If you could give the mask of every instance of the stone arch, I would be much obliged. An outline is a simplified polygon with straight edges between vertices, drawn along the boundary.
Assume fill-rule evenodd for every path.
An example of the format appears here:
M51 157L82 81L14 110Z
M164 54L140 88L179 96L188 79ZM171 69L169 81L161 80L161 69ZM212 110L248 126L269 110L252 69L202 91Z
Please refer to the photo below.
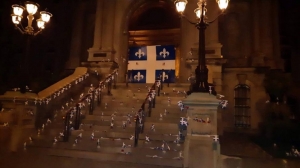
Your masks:
M144 4L148 3L150 1L148 0L134 0L136 1L132 1L130 5L129 5L125 11L123 18L122 29L124 34L126 33L127 35L128 30L129 20L132 15L138 8Z
M173 5L172 1L166 0L157 1L141 0L131 2L125 11L122 21L122 30L125 38L129 39L131 45L158 45L171 44L178 45L180 37L180 18L176 18L178 14L174 6ZM148 22L151 22L151 20L160 24L149 24ZM158 14L155 16L150 13L161 13L161 15ZM162 19L158 16L164 16L164 19ZM157 36L150 36L154 33ZM146 43L142 41L146 39ZM160 23L155 21L160 20ZM146 18L146 22L143 22ZM137 38L135 37L139 34ZM148 38L149 36L152 38Z

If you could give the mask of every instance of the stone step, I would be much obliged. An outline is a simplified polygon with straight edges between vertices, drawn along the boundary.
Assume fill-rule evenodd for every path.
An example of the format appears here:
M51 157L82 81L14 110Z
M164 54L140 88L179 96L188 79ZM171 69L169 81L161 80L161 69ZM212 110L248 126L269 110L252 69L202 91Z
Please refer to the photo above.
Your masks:
M72 131L70 135L74 137L77 137L81 132L82 134L82 136L85 137L90 138L91 134L94 132L95 139L98 138L104 137L105 138L115 138L128 139L132 136L130 135L134 135L134 132L115 132L114 130L106 131L100 131L89 129L91 130L76 130Z
M134 140L124 139L99 138L99 142L101 150L100 152L109 153L120 153L124 142L126 146L126 152L135 152L135 154L142 152L147 153L152 155L159 154L163 152L161 148L164 143L163 151L165 149L169 156L172 155L176 157L178 155L177 151L178 152L183 150L183 145L181 144L170 143L161 141L153 141L147 142L144 140L139 140L137 147L134 147ZM77 144L75 144L75 137L70 137L68 142L63 142L62 138L57 140L59 141L53 144L53 140L45 140L47 139L33 141L32 143L28 143L27 148L37 147L50 148L65 149L69 149L89 151L100 151L97 148L97 139L92 140L89 138L85 138L85 137L77 139ZM169 150L167 146L171 147Z
M149 129L144 129L143 135L144 134L146 134L150 136L155 135L171 135L169 134L174 135L178 135L179 131L178 128L176 129L171 129L173 130L165 129L157 129L154 131L153 131ZM174 137L173 141L175 139Z
M173 142L176 140L178 133L177 131L177 134L159 134L155 132L148 132L150 133L144 132L144 133L139 135L139 139L144 140L145 140L145 135L149 136L149 138L153 141L158 141Z
M159 129L170 130L177 129L178 131L178 123L168 123L152 122L148 122L146 118L144 125L145 128L150 130L152 124L156 125L155 126L155 129L157 130Z
M150 117L148 117L144 120L147 122L156 123L177 123L175 124L179 123L179 119L180 120L178 117L164 116L164 114L162 118L158 117L152 117L154 116Z
M162 154L157 157L146 156L148 155L139 153L139 155L135 155L127 154L129 155L119 153L115 154L116 153L107 153L95 152L81 151L73 150L53 149L40 149L36 148L38 149L30 149L32 150L36 150L36 153L43 152L49 155L54 156L61 157L65 157L80 158L97 160L102 161L107 161L122 162L133 163L151 165L161 166L182 167L183 165L183 161L182 159L170 158L163 157L164 155Z
M103 116L87 115L85 119L83 120L86 121L111 121L113 117L114 121L126 121L128 117L127 116L127 115L120 116L122 115L112 116L111 115L107 116L103 115ZM112 112L111 114L113 114ZM117 112L116 114L118 114ZM132 116L131 118L133 118Z
M101 132L104 131L111 132L109 131L114 132L125 132L132 133L130 132L134 133L135 129L135 127L133 126L129 126L124 129L120 126L113 126L115 127L111 129L110 126L102 126L96 125L92 126L92 127L91 129L89 125L82 125L80 128L80 129L85 130L89 130L93 129L92 130Z
M89 127L94 125L105 126L110 126L111 122L111 120L105 120L101 121L95 120L85 120L81 123L84 125L87 125ZM126 119L123 120L122 121L120 120L114 120L113 122L115 127L116 126L123 126L123 122L125 122L127 127L131 127L135 125L136 124L133 124L131 123L134 122L132 118L131 120L132 122L130 123L128 125Z
M101 153L114 154L120 154L123 152L122 151L130 153L130 156L135 157L141 156L142 154L145 158L147 155L151 156L156 155L163 158L168 159L172 159L179 156L179 152L182 151L182 148L177 148L179 149L174 148L169 150L165 146L164 150L158 149L155 148L159 148L163 145L161 144L157 145L153 145L153 147L133 147L133 145L128 145L127 144L125 148L122 148L123 141L118 142L118 146L113 146L109 145L109 146L100 144L100 147L97 147L97 145L96 141L93 141L88 143L84 143L80 141L76 144L74 143L70 143L58 142L54 144L53 143L49 143L49 145L38 146L33 143L32 144L27 146L27 150L30 150L34 148L43 148L47 149L64 150L70 150L74 152L78 151L93 152Z
M101 131L87 130L75 130L71 132L71 136L76 138L81 132L82 134L82 136L88 139L89 139L92 133L94 132L95 139L102 138L100 137L107 138L119 139L118 138L124 139L128 139L132 136L134 136L134 132L113 132L113 130L108 132ZM146 132L146 130L143 134L139 134L139 139L141 140L145 140L145 136L147 135L149 136L151 140L158 141L160 141L173 142L176 138L178 134L178 131L170 135L170 133L160 133L156 131L154 132ZM59 135L57 132L57 136ZM164 131L167 132L169 131Z
M151 114L151 119L152 117L155 118L160 118L160 114L164 114L164 110L162 110L158 112L158 111L152 109ZM178 118L176 119L180 120L180 118L182 115L185 116L184 114L180 114L179 112L174 113L176 112L170 113L172 112L169 113L165 116L172 118ZM148 115L148 112L147 113Z

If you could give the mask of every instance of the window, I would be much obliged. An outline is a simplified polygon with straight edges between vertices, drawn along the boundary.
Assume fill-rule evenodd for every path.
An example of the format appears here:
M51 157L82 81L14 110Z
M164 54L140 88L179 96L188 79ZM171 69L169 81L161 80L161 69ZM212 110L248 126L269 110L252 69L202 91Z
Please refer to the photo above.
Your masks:
M235 125L236 127L249 128L250 126L251 117L250 112L250 87L244 84L240 84L236 86L234 90L234 98L235 116Z

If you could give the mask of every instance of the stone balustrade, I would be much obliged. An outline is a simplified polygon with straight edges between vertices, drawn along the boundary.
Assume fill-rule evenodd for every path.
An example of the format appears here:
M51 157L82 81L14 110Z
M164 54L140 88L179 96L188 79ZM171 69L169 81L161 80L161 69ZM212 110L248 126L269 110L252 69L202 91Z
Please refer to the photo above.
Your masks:
M104 62L108 66L100 67L97 73L93 67L80 67L76 68L73 74L63 79L43 90L38 93L27 92L23 94L18 91L7 91L4 95L0 95L0 102L2 102L4 109L11 109L10 114L6 115L2 120L9 123L9 127L1 128L7 133L4 139L1 139L0 143L6 141L11 143L9 147L11 151L16 151L19 142L31 133L37 132L35 131L41 128L42 124L45 123L48 118L52 119L54 117L55 111L63 109L61 107L68 108L67 102L69 105L73 98L74 102L83 91L92 84L95 86L98 86L102 75L102 77L114 71L118 67L114 67L114 62ZM2 132L1 135L5 135ZM100 76L99 71L101 74Z

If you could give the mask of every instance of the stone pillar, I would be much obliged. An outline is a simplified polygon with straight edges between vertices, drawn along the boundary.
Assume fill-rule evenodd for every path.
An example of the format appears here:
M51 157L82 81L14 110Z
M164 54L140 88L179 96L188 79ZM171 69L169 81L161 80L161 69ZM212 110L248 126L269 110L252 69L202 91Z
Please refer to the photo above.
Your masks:
M254 53L262 52L260 50L260 39L259 41L260 34L259 21L260 11L258 7L258 0L253 0L252 3L252 11L256 11L254 12L253 13L252 17L253 33L253 49Z
M73 18L75 18L72 24L73 24L72 38L70 50L70 54L69 59L67 63L67 69L74 69L80 65L80 57L82 41L82 37L84 22L84 13L86 6L85 2L78 4L79 8L77 9L75 13L77 15Z
M252 66L264 66L264 61L263 57L265 56L262 52L260 42L260 15L259 4L258 0L253 0L252 3L252 11L254 11L252 17L252 22L253 28L252 26L253 32L252 38L253 42L253 49L252 62Z
M273 36L273 17L278 17L276 16L272 16L272 8L273 8L271 0L262 0L264 1L260 1L260 4L259 9L261 13L259 17L260 21L260 41L261 51L265 54L264 61L265 66L270 66L268 67L274 68L276 67L273 56L274 47L273 44L274 39Z
M102 30L102 17L103 19L102 12L103 4L103 0L97 0L96 14L95 18L95 22L94 37L93 49L99 49L97 50L101 49Z
M200 164L206 167L217 168L220 155L220 151L214 148L213 143L214 145L214 135L222 135L222 130L217 127L220 120L218 119L220 116L218 113L219 100L216 99L216 97L207 93L191 93L183 102L183 104L189 107L187 114L187 118L189 118L189 124L185 141L184 154L184 167L193 168L198 168ZM210 118L211 123L202 123L192 120L196 117L206 120L206 118Z
M273 33L272 31L273 41L273 58L276 62L276 68L280 69L284 69L284 62L281 57L280 41L279 24L279 2L276 0L277 1L272 1L272 20L273 22L272 27Z
M218 25L218 20L215 21L209 25L206 31L206 44L216 45L220 45L219 42ZM218 5L215 0L210 0L212 1L207 1L207 16L209 21L216 19L218 17L220 12L221 12L218 6Z
M88 61L98 61L110 59L111 61L114 52L113 41L114 33L115 13L116 1L114 0L107 1L101 0L97 0L97 5L95 21L94 38L94 43L92 48L88 49L89 54Z

